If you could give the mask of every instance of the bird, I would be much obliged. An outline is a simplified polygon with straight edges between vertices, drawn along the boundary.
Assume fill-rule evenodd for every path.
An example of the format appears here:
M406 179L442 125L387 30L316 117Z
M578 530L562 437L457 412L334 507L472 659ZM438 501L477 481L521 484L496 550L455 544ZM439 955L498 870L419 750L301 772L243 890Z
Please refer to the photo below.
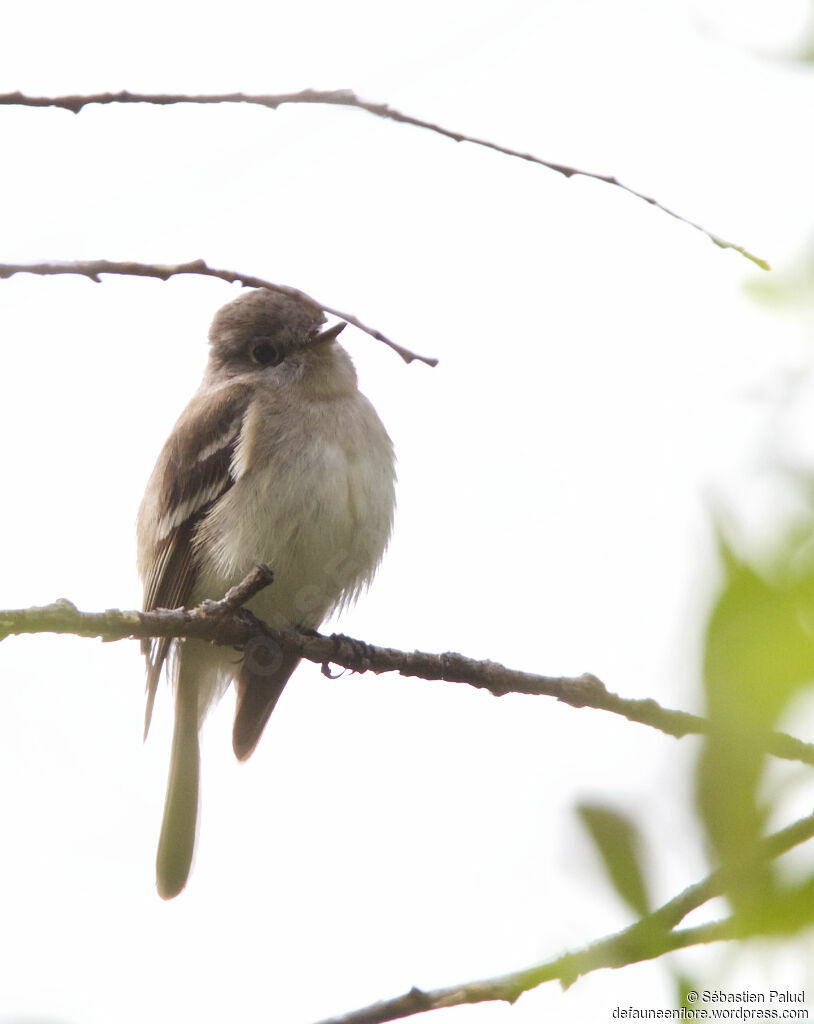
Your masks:
M260 288L246 291L216 312L209 331L209 356L201 384L178 419L160 453L146 487L137 518L137 564L144 590L143 609L193 607L208 599L219 599L257 564L270 565L274 582L248 601L247 608L273 627L314 630L331 614L349 605L369 586L391 537L395 507L395 458L393 444L374 407L360 391L351 357L336 340L345 322L327 326L323 310L302 295ZM233 682L237 696L231 744L237 759L244 762L253 752L299 657L282 651L270 638L261 636L239 651L200 640L159 638L142 642L147 664L145 739L162 671L174 690L174 722L167 789L156 859L156 887L162 899L175 898L188 882L195 846L199 800L199 731L207 711Z

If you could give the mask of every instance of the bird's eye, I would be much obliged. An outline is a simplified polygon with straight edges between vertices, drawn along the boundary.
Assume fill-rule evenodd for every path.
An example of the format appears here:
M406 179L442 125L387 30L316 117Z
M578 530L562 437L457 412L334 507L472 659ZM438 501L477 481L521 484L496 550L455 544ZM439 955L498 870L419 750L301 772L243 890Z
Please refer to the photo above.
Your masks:
M277 365L281 360L281 356L279 351L274 345L264 342L253 347L251 354L253 360L258 364L262 366Z

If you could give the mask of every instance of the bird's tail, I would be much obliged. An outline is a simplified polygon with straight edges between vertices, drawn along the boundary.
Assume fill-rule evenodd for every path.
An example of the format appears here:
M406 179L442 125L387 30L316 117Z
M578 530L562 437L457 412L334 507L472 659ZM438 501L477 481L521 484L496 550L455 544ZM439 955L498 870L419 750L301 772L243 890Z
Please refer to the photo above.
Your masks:
M286 683L301 659L298 654L284 652L269 636L263 635L252 639L244 649L242 662L235 678L237 697L236 710L233 728L233 749L238 760L246 760L254 750Z
M169 776L165 805L156 861L156 882L159 895L164 899L170 899L178 895L185 886L190 872L195 840L199 792L199 768L200 762L198 732L199 721L198 702L198 689L195 678L186 678L179 665L175 696L175 717Z

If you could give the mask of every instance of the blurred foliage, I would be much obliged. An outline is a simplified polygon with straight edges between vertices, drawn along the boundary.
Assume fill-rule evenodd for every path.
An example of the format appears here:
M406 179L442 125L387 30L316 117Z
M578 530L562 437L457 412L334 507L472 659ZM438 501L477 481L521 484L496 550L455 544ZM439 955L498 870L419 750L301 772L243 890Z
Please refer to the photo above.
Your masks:
M704 680L709 728L697 768L697 804L701 820L724 875L726 891L742 934L795 930L814 918L814 900L803 907L797 905L799 895L779 885L774 867L759 849L769 811L760 788L766 765L766 742L788 702L814 677L814 517L794 525L757 568L738 557L723 539L720 548L726 575L709 617L705 637Z
M641 862L642 841L635 823L627 816L603 805L585 802L579 805L577 811L598 850L611 883L619 896L640 917L650 912L651 904Z
M765 779L768 740L789 703L814 681L814 480L801 476L797 481L808 499L810 514L781 529L779 539L760 556L742 557L723 536L718 539L723 578L708 614L704 640L703 676L708 726L696 767L696 802L699 819L733 913L734 933L742 937L798 933L814 922L814 874L790 885L766 852L767 822L772 811ZM659 955L665 933L653 909L643 858L643 840L632 817L604 804L584 802L576 810L593 841L609 880L618 896L641 920L622 952L628 961ZM674 977L679 1006L685 1005L685 992L699 987L677 971Z
M795 264L783 271L775 271L769 276L764 275L756 276L746 285L746 291L756 300L766 305L792 312L808 311L814 308L814 242L811 242Z
M744 5L745 11L736 4L723 4L723 17L716 17L701 0L696 0L695 6L705 31L717 38L728 40L751 52L786 64L809 63L814 62L814 0L808 0L807 10L800 4L779 4L765 3L754 5ZM744 22L746 30L744 39Z
M695 1004L687 999L688 992L696 992L705 987L699 981L679 972L674 975L674 981L676 988L676 1004L678 1008L694 1009Z
M809 8L807 20L807 24L802 33L796 49L790 55L790 59L805 63L814 63L814 0L809 0Z
M720 872L726 898L732 909L735 937L797 936L814 924L814 866L792 883L766 850L767 822L778 822L778 787L767 784L767 740L792 703L814 683L814 471L796 471L792 481L808 512L793 522L778 523L768 550L744 552L719 535L719 555L724 575L706 616L703 650L703 682L709 726L696 763L695 786L696 811L709 848L711 866ZM624 954L643 959L658 955L664 935L656 926L659 912L647 919L652 907L647 878L642 866L642 841L635 823L627 816L602 804L584 803L577 810L600 855L606 873L617 895L641 918ZM814 237L793 265L754 277L745 287L752 299L777 313L795 316L814 338ZM675 963L664 962L671 972L677 1007L694 1008L686 994L704 988L704 983L683 973ZM808 27L785 60L814 62L814 0L810 0Z

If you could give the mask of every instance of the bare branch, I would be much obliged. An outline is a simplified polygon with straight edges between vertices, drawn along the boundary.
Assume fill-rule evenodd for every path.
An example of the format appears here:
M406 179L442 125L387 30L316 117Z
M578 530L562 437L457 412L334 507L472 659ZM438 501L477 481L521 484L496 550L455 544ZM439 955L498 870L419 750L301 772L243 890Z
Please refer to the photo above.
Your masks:
M577 678L549 677L514 671L496 663L469 659L455 653L431 654L378 647L341 635L326 636L272 629L240 606L274 579L267 566L259 566L220 601L208 601L194 609L157 610L150 613L112 610L86 614L64 599L40 608L0 611L0 640L10 635L45 632L66 633L106 640L169 636L205 639L221 644L241 646L257 635L268 635L282 647L321 665L334 663L355 671L396 672L407 676L467 683L501 696L511 692L552 696L574 707L590 707L611 712L676 736L705 732L709 723L701 717L663 708L652 700L630 700L609 692L597 678L587 674ZM718 870L624 930L530 969L426 992L415 987L405 994L323 1022L327 1024L381 1024L425 1011L476 1002L501 1000L513 1002L524 992L552 979L569 985L585 974L601 968L616 968L654 958L686 946L740 937L731 919L675 931L686 915L726 891L726 876ZM814 836L814 813L762 840L761 849L767 860L775 858ZM773 734L766 748L775 754L814 765L814 747L784 734Z
M591 178L619 188L706 235L716 246L733 249L763 269L769 270L769 264L743 247L725 240L685 217L666 207L654 198L646 195L622 183L612 176L586 171L554 162L483 139L454 131L428 121L405 114L386 105L363 100L349 90L322 91L307 89L299 92L270 95L254 95L241 93L203 94L199 95L134 93L126 91L56 97L30 97L18 92L0 94L0 104L60 108L77 113L89 104L142 103L169 105L180 103L203 104L228 103L249 103L275 109L285 104L324 104L352 107L389 120L425 129L457 142L464 142L487 148L505 155L540 165L567 177L578 176Z
M566 987L583 975L602 968L617 968L652 959L681 948L734 938L738 934L732 918L693 928L663 934L658 945L653 944L654 935L648 934L649 948L642 945L643 933L638 931L639 923L624 931L600 941L582 951L566 954L548 963L525 971L425 992L415 987L404 995L318 1022L318 1024L383 1024L419 1013L461 1005L490 1001L503 1001L513 1004L523 993L548 981L558 980Z
M505 1001L513 1004L521 994L548 981L558 980L565 986L571 985L581 976L602 968L618 968L653 959L680 948L743 937L733 919L712 922L693 928L673 930L688 913L725 892L724 874L717 871L692 886L651 914L619 932L596 941L583 949L565 954L532 968L487 979L426 991L414 987L404 995L376 1003L358 1010L324 1020L319 1024L381 1024L431 1010L487 1001ZM766 838L760 846L767 859L774 858L814 836L814 813Z
M374 645L339 634L329 636L271 629L228 596L221 602L206 602L196 609L157 610L150 612L109 610L99 613L80 612L71 602L63 599L45 607L0 611L0 639L12 635L48 632L100 638L106 642L129 638L186 637L208 640L226 646L242 647L253 637L266 634L284 649L322 666L334 664L356 672L397 672L403 676L465 684L486 690L498 697L513 693L552 697L575 708L586 707L609 712L678 738L691 734L705 734L709 725L703 717L678 710L665 708L652 699L625 698L608 690L598 678L588 672L578 677L554 677L514 670L496 662L475 660L454 652L437 654L417 651L409 652ZM814 746L784 733L771 733L765 749L777 757L814 765ZM251 590L249 578L238 586L239 596Z
M346 321L394 350L407 363L417 360L434 367L439 362L436 358L419 355L401 346L376 329L366 325L353 315L327 306L303 292L290 286L276 284L255 276L224 269L210 268L203 259L175 265L147 264L125 261L92 260L88 261L45 262L37 264L0 264L0 279L8 278L18 273L28 273L46 276L68 274L85 276L97 283L101 283L100 274L113 274L129 276L143 276L167 280L172 276L190 274L217 278L230 283L240 283L247 287L264 288L308 301L328 313Z

